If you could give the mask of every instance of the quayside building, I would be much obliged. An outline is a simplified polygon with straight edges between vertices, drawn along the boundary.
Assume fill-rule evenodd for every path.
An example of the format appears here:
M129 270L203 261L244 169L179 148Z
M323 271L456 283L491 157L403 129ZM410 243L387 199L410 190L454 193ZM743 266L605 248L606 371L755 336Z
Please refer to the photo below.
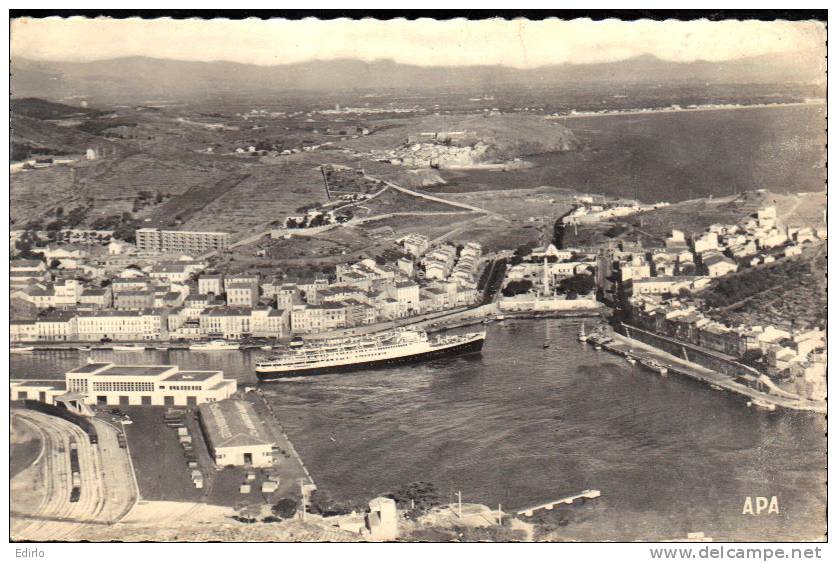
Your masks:
M236 399L202 404L198 407L199 419L209 450L217 466L237 465L242 466L264 467L273 465L272 447L276 442L270 430L260 418L253 405L246 401Z
M174 365L117 365L112 363L96 362L83 365L65 373L65 381L36 381L10 380L10 395L12 400L27 399L37 399L53 404L64 394L80 396L85 404L108 405L192 406L219 401L230 397L237 391L237 382L233 379L225 379L222 371L183 371Z

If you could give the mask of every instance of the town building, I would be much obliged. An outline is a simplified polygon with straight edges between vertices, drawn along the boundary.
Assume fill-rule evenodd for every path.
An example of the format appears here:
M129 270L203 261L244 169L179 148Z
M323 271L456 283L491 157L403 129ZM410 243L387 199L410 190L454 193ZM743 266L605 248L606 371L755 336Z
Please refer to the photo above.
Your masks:
M347 310L343 303L325 303L318 305L294 305L291 312L291 329L294 334L305 334L331 330L345 327L347 324Z
M121 341L160 340L164 335L163 313L154 309L145 310L111 310L83 311L78 313L77 318L78 340L83 341L100 341L104 339Z
M429 247L429 241L427 237L413 233L406 236L401 242L405 250L413 256L416 257L420 257Z
M113 307L118 310L138 310L150 308L154 307L154 291L149 289L141 290L123 290L113 293Z
M714 254L702 260L706 267L710 278L722 276L737 271L738 267L737 263L731 259L721 254Z
M84 288L79 298L79 306L84 306L97 309L108 308L112 306L112 291L110 286L100 288Z
M224 292L224 276L220 274L204 274L199 277L198 282L198 293L202 295L208 294L219 295Z
M226 300L228 306L253 307L258 303L259 296L258 291L258 285L255 283L244 281L228 283L226 287Z

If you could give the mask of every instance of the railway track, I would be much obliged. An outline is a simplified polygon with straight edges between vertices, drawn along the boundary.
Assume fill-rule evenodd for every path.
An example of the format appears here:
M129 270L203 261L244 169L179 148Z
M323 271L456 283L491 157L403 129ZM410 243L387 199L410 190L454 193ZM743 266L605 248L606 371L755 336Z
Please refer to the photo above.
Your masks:
M46 494L40 504L30 511L13 505L11 536L15 540L50 541L73 540L84 526L90 524L113 524L126 514L136 499L136 495L127 488L124 465L119 464L120 458L126 455L118 449L114 432L103 432L104 445L92 445L86 433L80 428L65 420L37 412L26 410L15 413L23 420L38 429L44 440L44 452L39 462ZM80 491L77 502L71 502L74 468L77 473L77 481ZM74 443L78 461L71 461L71 452ZM107 454L107 467L103 461L102 450Z

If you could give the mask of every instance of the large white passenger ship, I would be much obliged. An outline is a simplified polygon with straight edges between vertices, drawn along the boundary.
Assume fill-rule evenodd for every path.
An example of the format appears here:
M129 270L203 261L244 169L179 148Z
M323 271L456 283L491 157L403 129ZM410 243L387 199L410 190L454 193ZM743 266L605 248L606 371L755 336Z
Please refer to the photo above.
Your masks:
M352 370L428 360L444 356L480 352L485 339L485 331L454 335L441 335L429 337L426 332L410 329L405 329L359 337L314 344L308 343L301 347L270 356L257 362L255 368L259 380L271 380L286 377L316 375L330 372Z

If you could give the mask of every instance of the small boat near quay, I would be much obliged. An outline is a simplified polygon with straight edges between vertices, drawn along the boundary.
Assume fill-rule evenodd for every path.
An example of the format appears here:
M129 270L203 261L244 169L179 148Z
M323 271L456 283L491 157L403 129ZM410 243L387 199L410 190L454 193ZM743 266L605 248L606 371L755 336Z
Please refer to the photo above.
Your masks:
M587 342L588 338L587 334L585 332L585 324L582 322L580 330L578 336L578 341L583 343Z
M231 351L240 349L240 344L236 342L229 342L225 340L211 340L213 341L193 343L189 347L189 351Z
M10 348L10 352L13 353L30 353L34 351L34 347L32 346L11 346Z
M78 351L83 352L90 352L94 349L92 347L88 346L81 346L77 348Z
M755 398L747 402L747 406L768 411L775 411L778 407L774 404L758 398Z
M650 369L658 372L659 374L664 375L668 373L668 368L657 361L653 359L650 358L646 359L640 359L640 363L644 366Z
M131 352L140 352L145 351L145 347L134 344L126 344L124 345L113 345L112 348L114 351Z

